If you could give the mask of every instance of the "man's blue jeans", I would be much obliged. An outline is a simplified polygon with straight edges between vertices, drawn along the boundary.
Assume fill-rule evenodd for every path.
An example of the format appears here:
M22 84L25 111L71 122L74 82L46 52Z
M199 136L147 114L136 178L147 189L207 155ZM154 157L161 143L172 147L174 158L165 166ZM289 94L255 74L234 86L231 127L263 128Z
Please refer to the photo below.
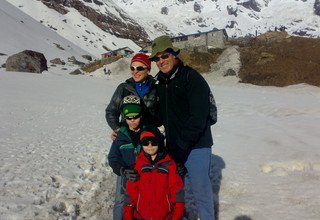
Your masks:
M211 148L200 148L198 149L193 149L190 154L185 165L188 171L185 181L190 181L191 185L191 189L196 201L197 206L199 215L201 220L215 220L214 211L214 206L212 185L209 176L211 164Z
M124 198L124 189L125 185L124 178L120 176L117 176L116 187L116 192L114 205L113 212L113 220L122 220L123 216L123 212Z

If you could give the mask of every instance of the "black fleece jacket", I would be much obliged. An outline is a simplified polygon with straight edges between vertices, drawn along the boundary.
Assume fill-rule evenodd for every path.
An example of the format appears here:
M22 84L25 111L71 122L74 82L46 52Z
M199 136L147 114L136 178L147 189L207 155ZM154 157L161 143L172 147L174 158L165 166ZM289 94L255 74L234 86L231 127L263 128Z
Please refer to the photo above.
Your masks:
M167 147L169 153L177 163L184 163L192 149L201 148L209 148L213 145L213 141L211 131L211 127L209 119L209 95L210 89L204 78L195 70L179 61L168 76L160 71L157 76L158 83L157 87L158 91L160 116L162 124L165 126Z
M115 91L105 111L106 120L109 126L114 130L121 127L124 123L124 119L119 120L121 113L121 109L122 99L126 96L130 95L134 95L139 96L135 89L135 83L132 77L119 85ZM153 77L149 75L146 80L150 88L148 92L144 96L141 100L142 101L143 111L142 113L143 117L143 124L149 124L157 126L159 125L159 121L157 112L158 106L156 94L155 81Z

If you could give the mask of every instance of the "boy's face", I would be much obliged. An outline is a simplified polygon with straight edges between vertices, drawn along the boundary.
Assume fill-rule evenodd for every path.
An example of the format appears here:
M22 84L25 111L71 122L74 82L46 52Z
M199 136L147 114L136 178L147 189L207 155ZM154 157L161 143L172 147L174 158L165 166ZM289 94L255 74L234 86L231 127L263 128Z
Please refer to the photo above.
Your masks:
M126 122L128 125L129 129L134 131L138 129L140 124L141 116L137 118L135 118L127 119L126 117Z
M155 156L157 154L159 146L158 148L158 145L154 145L157 143L153 143L150 141L149 140L148 145L144 144L143 144L142 148L143 147L144 152L145 152L150 155L153 156Z

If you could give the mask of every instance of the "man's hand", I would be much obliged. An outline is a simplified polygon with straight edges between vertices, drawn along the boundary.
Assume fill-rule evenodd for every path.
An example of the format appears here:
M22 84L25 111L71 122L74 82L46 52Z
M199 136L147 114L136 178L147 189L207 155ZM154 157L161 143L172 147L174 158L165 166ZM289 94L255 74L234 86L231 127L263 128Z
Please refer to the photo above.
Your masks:
M115 129L111 135L111 139L114 141L115 140L120 129L120 128L116 129Z
M184 175L188 172L186 167L185 167L183 163L177 163L177 167L176 171L177 175L178 173L181 177L186 176Z
M140 176L137 170L133 169L125 169L123 166L120 170L121 176L125 177L126 179L131 181L134 182L138 180Z

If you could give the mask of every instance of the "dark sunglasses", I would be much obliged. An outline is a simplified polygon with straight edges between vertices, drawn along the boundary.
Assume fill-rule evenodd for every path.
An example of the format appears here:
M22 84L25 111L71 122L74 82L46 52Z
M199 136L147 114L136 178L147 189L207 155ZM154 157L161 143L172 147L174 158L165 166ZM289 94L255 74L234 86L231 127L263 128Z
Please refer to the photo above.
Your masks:
M150 144L153 146L158 146L158 143L154 141L146 140L142 140L141 143L142 146L148 146Z
M124 118L128 120L137 119L141 117L141 114L139 114L135 116L128 116Z
M161 61L160 60L160 58L166 60L164 59L168 59L169 58L169 54L164 54L158 57L155 57L151 60L155 62Z
M131 71L137 70L138 71L142 71L146 69L147 69L147 67L141 66L130 66Z

